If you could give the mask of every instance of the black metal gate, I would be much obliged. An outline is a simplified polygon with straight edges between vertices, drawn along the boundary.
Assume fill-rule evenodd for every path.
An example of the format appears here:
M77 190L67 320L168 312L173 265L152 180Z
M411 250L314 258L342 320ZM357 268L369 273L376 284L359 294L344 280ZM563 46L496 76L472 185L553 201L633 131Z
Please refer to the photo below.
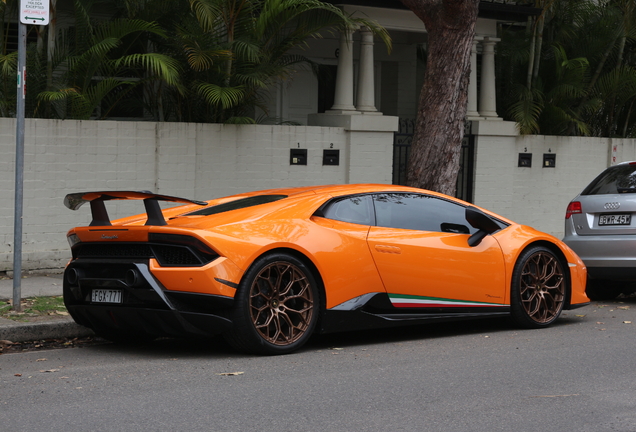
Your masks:
M408 162L415 124L415 119L400 119L399 130L394 134L393 169L393 184L405 185ZM474 161L474 136L470 134L470 122L467 122L461 148L460 161L460 167L457 180L456 197L472 203L473 197Z

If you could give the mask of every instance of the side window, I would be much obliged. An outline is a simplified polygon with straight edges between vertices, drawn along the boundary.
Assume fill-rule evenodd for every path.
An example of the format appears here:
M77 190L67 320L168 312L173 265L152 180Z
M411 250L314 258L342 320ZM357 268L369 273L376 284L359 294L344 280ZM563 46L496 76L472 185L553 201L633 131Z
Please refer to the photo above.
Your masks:
M471 234L477 231L465 220L465 207L439 198L420 194L398 193L381 193L374 195L374 201L377 226L435 232L445 232L465 234Z
M373 225L374 223L372 198L367 195L362 196L354 196L342 198L331 201L323 211L323 214L325 218L363 225Z

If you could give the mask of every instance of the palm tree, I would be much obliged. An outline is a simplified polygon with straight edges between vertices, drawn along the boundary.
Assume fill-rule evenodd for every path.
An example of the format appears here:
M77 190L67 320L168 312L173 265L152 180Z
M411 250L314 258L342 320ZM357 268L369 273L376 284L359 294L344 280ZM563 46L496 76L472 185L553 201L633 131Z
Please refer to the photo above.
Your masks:
M266 113L265 92L278 80L289 78L299 63L315 66L306 56L289 54L294 48L306 46L308 37L321 37L321 32L362 25L368 26L390 47L390 40L386 31L373 22L349 17L333 5L313 0L189 0L192 15L183 15L174 32L174 47L188 67L182 82L188 83L188 99L173 91L174 107L180 107L180 112L165 113L183 120L231 123L256 123L255 108L259 108Z
M89 0L75 0L75 26L61 32L56 42L54 57L48 59L57 78L50 84L53 88L40 91L38 97L40 102L33 115L44 115L44 107L53 107L53 117L63 118L87 119L92 117L105 118L138 87L146 83L158 81L174 86L178 86L179 66L175 60L163 54L146 50L143 44L139 44L140 34L166 37L165 32L155 23L138 19L122 18L94 23L90 8L93 3Z
M373 22L349 17L335 6L315 0L104 0L112 14L108 19L98 20L92 10L95 0L74 0L74 25L63 30L50 32L47 50L32 47L28 57L29 75L36 78L28 94L38 94L37 99L27 104L27 115L60 118L106 118L128 106L156 120L238 123L255 123L257 109L267 112L265 101L266 91L278 80L289 78L300 63L318 68L306 56L290 54L291 50L305 46L309 37L320 37L323 32L362 25L366 25L390 47L388 33ZM0 71L13 69L13 56L0 57ZM11 101L4 110L10 114Z
M541 16L537 17L524 32L513 26L502 28L502 42L499 52L499 80L503 85L499 90L500 103L506 110L504 117L517 121L520 132L567 135L629 136L634 132L636 89L636 66L634 54L635 28L634 0L609 0L600 2L589 0L543 0L537 4L543 7Z
M7 4L6 0L0 0L0 116L4 117L8 117L15 114L16 94L15 80L17 68L17 52L8 52L6 43L9 29L8 24L10 21L9 17L13 15L17 14L17 5L14 1Z

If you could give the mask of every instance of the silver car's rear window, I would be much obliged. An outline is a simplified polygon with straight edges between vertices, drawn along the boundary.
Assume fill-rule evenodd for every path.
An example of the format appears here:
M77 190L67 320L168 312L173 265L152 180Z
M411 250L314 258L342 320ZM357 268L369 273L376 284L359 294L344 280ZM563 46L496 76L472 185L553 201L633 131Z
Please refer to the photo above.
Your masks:
M619 165L611 167L604 171L585 188L581 195L599 195L606 194L629 193L636 193L636 164L627 164L625 165Z

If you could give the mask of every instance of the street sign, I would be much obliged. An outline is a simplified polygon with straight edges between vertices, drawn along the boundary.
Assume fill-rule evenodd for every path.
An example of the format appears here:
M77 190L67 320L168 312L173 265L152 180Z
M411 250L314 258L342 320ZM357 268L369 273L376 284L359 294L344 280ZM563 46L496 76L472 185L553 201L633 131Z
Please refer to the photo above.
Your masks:
M20 22L24 24L37 25L49 25L50 5L50 0L20 0L20 8L19 12Z

